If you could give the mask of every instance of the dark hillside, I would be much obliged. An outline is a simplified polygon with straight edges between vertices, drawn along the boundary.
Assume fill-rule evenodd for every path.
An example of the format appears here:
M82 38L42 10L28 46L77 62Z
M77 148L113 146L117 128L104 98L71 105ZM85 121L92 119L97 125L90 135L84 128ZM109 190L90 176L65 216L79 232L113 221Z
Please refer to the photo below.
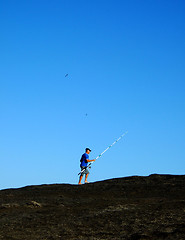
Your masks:
M139 240L160 240L164 239L169 240L185 240L185 175L159 175L155 174L147 177L140 177L136 176L123 178L112 179L79 186L77 185L61 184L34 186L30 186L18 189L0 190L0 239L15 240L50 240L54 239L95 240L120 239Z

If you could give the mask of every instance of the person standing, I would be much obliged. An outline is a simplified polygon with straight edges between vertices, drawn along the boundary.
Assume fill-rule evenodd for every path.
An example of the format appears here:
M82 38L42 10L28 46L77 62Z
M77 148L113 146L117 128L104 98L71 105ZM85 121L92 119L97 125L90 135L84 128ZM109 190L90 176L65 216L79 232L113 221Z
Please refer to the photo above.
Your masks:
M82 156L80 162L81 162L80 167L81 167L81 171L84 170L81 174L79 179L79 183L77 184L83 184L81 183L84 173L85 175L85 183L88 183L87 178L89 174L89 172L87 168L89 162L93 162L97 159L89 160L89 155L91 151L91 149L87 148L86 147L85 152Z

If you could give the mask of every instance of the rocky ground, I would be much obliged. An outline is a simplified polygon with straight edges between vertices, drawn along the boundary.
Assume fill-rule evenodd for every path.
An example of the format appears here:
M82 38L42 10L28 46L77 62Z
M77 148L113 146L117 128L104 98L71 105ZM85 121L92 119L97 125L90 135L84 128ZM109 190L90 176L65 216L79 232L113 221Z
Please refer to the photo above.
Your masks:
M0 190L0 240L4 239L9 240L60 240L68 240L72 239L77 240L105 240L109 239L148 240L185 240L185 175L178 176L172 175L155 175L157 174L146 177L140 177L136 176L123 178L112 179L78 186L79 185L60 184L52 185L30 186L18 189Z

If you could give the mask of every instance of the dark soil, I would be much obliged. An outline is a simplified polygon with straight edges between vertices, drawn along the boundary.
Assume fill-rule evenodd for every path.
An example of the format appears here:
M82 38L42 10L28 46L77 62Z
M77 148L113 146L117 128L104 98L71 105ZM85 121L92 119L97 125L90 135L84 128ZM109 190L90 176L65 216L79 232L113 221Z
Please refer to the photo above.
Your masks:
M18 189L0 190L0 240L52 240L57 239L92 240L122 239L135 240L185 240L185 175L159 175L155 174L147 177L140 177L136 176L123 178L112 179L78 186L78 185L61 184L34 186L30 186Z

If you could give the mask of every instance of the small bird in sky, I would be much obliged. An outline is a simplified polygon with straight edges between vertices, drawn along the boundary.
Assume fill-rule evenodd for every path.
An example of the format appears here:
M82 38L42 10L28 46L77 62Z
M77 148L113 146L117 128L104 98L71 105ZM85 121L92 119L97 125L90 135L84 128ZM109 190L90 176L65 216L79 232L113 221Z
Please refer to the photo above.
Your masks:
M85 115L86 116L88 116L87 112Z
M64 76L67 77L69 75L67 74Z

